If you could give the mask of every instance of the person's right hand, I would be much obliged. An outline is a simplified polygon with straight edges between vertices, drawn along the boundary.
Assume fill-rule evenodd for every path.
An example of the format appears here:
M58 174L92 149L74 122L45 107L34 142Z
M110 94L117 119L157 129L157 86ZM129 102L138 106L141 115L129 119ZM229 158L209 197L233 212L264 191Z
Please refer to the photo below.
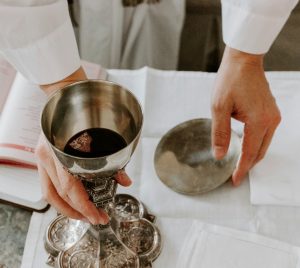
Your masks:
M81 181L76 178L66 171L61 164L52 151L43 134L41 134L35 153L41 184L43 196L57 211L71 218L82 220L95 224L108 224L109 218L105 211L97 208L89 199L89 197ZM82 68L80 68L70 76L63 80L53 84L40 86L48 96L54 92L71 83L81 80L85 80L86 76ZM131 181L124 171L119 171L115 178L118 183L124 186L129 186Z
M220 68L219 67L212 98L212 143L214 154L216 159L222 159L227 153L230 142L231 134L231 117L243 123L244 123L244 133L242 143L241 155L237 166L232 176L232 180L234 185L238 186L249 170L259 161L263 158L271 142L274 133L281 119L280 112L278 108L274 97L273 97L263 69L263 55L255 55L249 54L227 47L226 47Z

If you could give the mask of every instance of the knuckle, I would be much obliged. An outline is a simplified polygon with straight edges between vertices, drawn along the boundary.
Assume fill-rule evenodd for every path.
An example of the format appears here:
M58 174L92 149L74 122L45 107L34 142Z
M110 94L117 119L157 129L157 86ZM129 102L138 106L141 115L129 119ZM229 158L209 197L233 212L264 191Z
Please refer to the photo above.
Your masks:
M258 117L254 117L253 120L253 121L255 120L257 125L262 128L263 128L270 124L271 120L272 117L268 115L270 114L264 113L260 113Z
M282 117L281 119L281 115L279 111L278 113L275 114L273 120L273 121L276 126L280 124Z
M244 159L248 162L252 162L256 159L257 155L256 153L252 152L244 152Z

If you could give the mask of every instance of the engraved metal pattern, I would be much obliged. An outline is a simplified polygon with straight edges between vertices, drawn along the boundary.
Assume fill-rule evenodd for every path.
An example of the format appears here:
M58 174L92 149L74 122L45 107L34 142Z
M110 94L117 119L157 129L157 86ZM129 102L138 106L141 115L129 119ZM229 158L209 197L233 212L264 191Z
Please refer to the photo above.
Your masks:
M127 247L139 255L140 258L151 262L155 260L159 255L162 247L161 236L157 227L147 220L145 219L140 219L136 220L128 221L121 222L118 232L121 239Z
M131 249L138 254L140 254L148 251L152 245L153 243L153 231L150 226L133 226L133 222L123 222L121 225L120 231L120 235L123 242Z
M139 260L136 254L133 252L129 250L118 240L116 240L116 238L115 234L111 231L106 236L103 240L103 243L100 242L102 248L100 248L100 259L101 267L114 268L132 268L139 267ZM101 237L100 235L100 239L101 241Z
M94 268L98 267L97 264L99 263L98 258L99 244L96 238L90 235L85 235L81 240L68 250L64 251L59 255L58 260L58 267L73 268L80 268L85 267L90 268Z
M82 180L84 186L86 190L89 195L90 199L96 206L96 207L104 209L104 210L110 214L110 211L113 206L114 199L117 188L117 182L113 179L113 175L112 177L104 178L95 178L94 182Z
M146 210L143 204L140 202L135 198L129 195L125 194L117 194L115 198L115 216L121 221L125 221L142 218L146 216Z
M89 225L79 221L71 220L64 216L60 215L50 224L46 234L47 240L45 244L46 250L50 253L51 249L56 248L57 254L50 254L50 265L54 265L55 262L56 267L63 268L83 267L96 268L98 264L106 268L126 268L139 267L144 268L153 266L150 264L157 258L161 251L162 245L160 233L156 226L146 219L140 216L147 217L147 211L143 204L133 197L126 194L119 194L115 196L116 204L116 208L113 212L114 215L118 215L118 223L117 230L113 230L111 226L107 225L101 229L97 229L98 226L91 226L87 229ZM78 237L73 240L72 236Z
M66 249L78 241L83 235L87 230L87 225L81 224L75 224L80 222L78 221L72 220L68 218L61 216L60 215L59 220L58 220L54 222L50 231L51 242L53 243L54 247L60 250L64 250Z
M48 264L53 266L56 258L60 251L66 250L72 246L81 239L87 230L89 226L88 224L80 221L70 219L65 217L66 216L59 215L51 222L46 231L44 239L44 245L46 250L49 254L47 261L47 265Z

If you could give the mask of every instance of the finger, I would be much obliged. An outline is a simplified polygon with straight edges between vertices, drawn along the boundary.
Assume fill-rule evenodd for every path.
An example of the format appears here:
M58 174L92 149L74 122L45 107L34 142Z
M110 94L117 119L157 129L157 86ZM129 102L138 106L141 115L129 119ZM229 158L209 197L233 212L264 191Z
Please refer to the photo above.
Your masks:
M40 165L44 168L53 184L56 189L57 194L64 200L69 204L71 205L72 202L71 201L66 192L64 192L61 183L60 185L60 181L57 175L56 165L53 159L54 155L52 155L52 153L48 148L46 144L46 147L45 147L39 150L45 150L45 152L43 154L42 158L39 159L39 165Z
M102 210L97 208L89 199L88 193L86 191L83 185L80 181L64 170L60 163L57 163L57 160L55 160L57 172L63 190L68 196L71 200L75 207L74 208L81 213L84 217L88 218L91 223L95 225L96 224L106 224L109 222L109 218L107 214Z
M115 177L116 181L121 185L127 187L131 185L132 183L131 179L130 178L124 170L119 170Z
M59 196L50 179L45 169L39 165L38 166L38 171L40 176L42 192L45 199L59 212L69 217L74 219L85 220L85 219L82 214L75 210L69 205Z
M214 108L212 114L212 146L215 158L219 160L223 158L226 154L230 143L231 131L231 117L230 113L220 109L219 109Z
M266 128L261 126L260 127L255 124L249 124L245 123L244 134L242 146L242 152L236 169L233 174L232 179L234 186L238 186L243 178L247 173L252 166L253 166L254 162L257 157L263 141L264 137L266 133Z
M275 132L276 128L271 128L273 129L268 129L268 130L264 138L260 149L256 159L254 162L254 165L264 158L265 154L266 154L267 150L269 147Z

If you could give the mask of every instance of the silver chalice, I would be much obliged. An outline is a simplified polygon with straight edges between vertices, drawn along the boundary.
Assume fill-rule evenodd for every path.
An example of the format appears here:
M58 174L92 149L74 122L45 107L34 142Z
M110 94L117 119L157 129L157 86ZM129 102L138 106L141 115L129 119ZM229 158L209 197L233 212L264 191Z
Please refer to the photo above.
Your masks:
M45 236L45 247L49 255L47 264L61 268L86 267L124 268L129 267L151 267L151 263L158 257L161 249L161 238L159 230L154 224L155 217L148 213L144 205L133 196L122 194L116 194L117 183L113 178L119 170L123 170L130 159L137 145L140 136L143 120L142 110L136 98L130 91L115 83L98 80L86 80L69 85L54 94L47 102L42 112L41 123L42 131L51 148L58 159L67 170L81 180L85 188L96 207L102 208L110 215L110 222L106 225L91 225L81 221L71 219L59 214L48 226ZM64 148L71 137L84 130L92 128L102 128L111 130L119 134L125 140L127 145L122 149L112 154L99 157L79 157L65 153Z

